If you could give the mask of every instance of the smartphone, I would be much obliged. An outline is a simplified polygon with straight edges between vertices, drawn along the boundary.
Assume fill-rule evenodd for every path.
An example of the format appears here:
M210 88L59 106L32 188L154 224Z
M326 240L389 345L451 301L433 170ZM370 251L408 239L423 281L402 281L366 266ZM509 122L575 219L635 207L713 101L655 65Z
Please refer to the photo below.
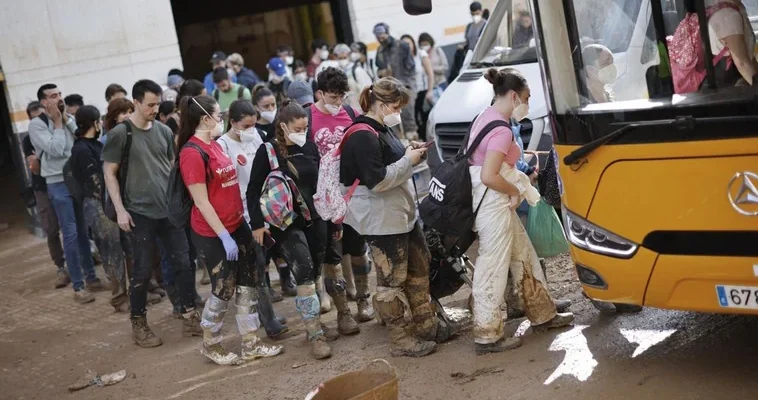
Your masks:
M266 233L264 235L263 243L263 247L267 250L271 249L276 243L276 242L270 234Z
M434 140L430 141L429 141L425 143L424 143L422 147L427 148L427 149L433 146L435 142Z

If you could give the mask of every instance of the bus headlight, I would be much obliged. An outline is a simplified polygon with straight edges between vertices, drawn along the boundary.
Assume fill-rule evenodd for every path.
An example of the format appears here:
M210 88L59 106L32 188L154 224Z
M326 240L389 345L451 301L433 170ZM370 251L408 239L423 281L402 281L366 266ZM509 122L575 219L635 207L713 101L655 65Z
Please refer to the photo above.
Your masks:
M562 210L564 221L564 227L568 241L572 244L582 249L595 253L617 258L627 259L632 257L638 249L638 245L630 241L589 222L568 210L563 205Z

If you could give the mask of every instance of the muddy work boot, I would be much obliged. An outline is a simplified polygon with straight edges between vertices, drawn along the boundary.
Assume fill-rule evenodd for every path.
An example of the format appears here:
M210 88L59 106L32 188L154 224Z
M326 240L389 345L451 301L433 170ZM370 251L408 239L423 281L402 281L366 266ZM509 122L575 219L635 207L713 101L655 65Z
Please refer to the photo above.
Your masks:
M507 338L502 338L495 343L485 344L475 343L475 350L477 355L482 355L490 353L497 353L515 349L522 346L522 339L515 337L511 337Z
M64 270L58 270L55 282L55 288L58 289L66 287L71 281L68 273Z
M533 331L538 331L547 329L551 329L560 328L570 325L574 320L574 315L571 313L557 313L551 320L545 323L538 325L533 325L532 327Z
M368 277L368 275L354 275L355 285L357 292L357 306L358 312L356 318L358 322L367 322L374 319L376 315L374 309L368 299L370 295Z
M162 345L162 340L154 334L147 324L146 316L131 316L132 330L132 338L137 345L144 348L148 348L157 347Z
M74 299L77 303L82 304L86 304L95 301L95 297L94 296L89 290L85 289L80 289L82 290L75 291L74 294Z
M338 330L341 335L351 335L360 333L360 327L352 315L352 313L348 305L347 296L343 290L341 293L334 293L333 297L335 305L338 311Z
M307 337L311 347L311 353L314 358L318 360L325 359L331 357L332 353L331 346L326 342L328 341L322 329L322 325L317 317L315 319L304 321L306 327Z
M203 336L203 330L200 325L200 317L197 311L193 310L182 315L183 323L183 327L182 332L185 337Z
M420 340L408 334L412 324L406 318L408 304L402 289L386 289L376 296L374 304L379 315L386 323L389 329L391 340L390 351L393 356L421 357L430 354L436 350L436 343L433 341Z

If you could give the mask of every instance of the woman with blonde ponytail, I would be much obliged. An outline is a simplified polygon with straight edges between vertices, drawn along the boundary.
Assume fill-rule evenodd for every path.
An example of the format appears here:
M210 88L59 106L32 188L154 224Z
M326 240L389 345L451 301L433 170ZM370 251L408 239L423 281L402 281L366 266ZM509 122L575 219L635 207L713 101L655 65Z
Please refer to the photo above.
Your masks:
M320 301L317 295L315 282L319 279L326 246L326 223L320 218L313 204L313 196L316 191L320 159L318 150L315 144L306 140L308 120L305 110L294 101L285 100L274 121L274 140L260 147L254 158L250 179L247 189L248 210L255 240L261 245L274 244L273 248L291 267L297 287L296 307L302 318L311 347L312 357L319 359L331 357L331 348L327 342L338 339L340 332L323 324L320 319ZM262 208L267 204L261 204L262 189L270 174L274 163L279 166L277 170L294 183L301 196L293 196L293 212L297 214L292 223L283 230L266 224Z

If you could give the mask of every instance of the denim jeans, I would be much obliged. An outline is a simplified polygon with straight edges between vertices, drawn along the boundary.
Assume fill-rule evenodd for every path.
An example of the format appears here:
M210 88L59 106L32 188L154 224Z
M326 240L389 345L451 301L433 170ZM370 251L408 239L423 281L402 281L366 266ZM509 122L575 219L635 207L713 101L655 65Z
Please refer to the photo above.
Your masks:
M134 224L130 236L134 254L134 263L132 275L130 279L130 299L132 316L146 316L146 306L148 285L151 278L155 252L158 241L162 244L174 275L174 280L182 313L194 310L194 274L190 265L188 243L184 229L174 227L167 218L159 219L153 219L130 211Z
M48 195L53 208L56 214L63 237L63 245L68 272L73 283L73 290L78 291L84 288L84 278L88 282L93 282L97 280L91 253L90 244L81 204L76 204L64 182L47 184Z

